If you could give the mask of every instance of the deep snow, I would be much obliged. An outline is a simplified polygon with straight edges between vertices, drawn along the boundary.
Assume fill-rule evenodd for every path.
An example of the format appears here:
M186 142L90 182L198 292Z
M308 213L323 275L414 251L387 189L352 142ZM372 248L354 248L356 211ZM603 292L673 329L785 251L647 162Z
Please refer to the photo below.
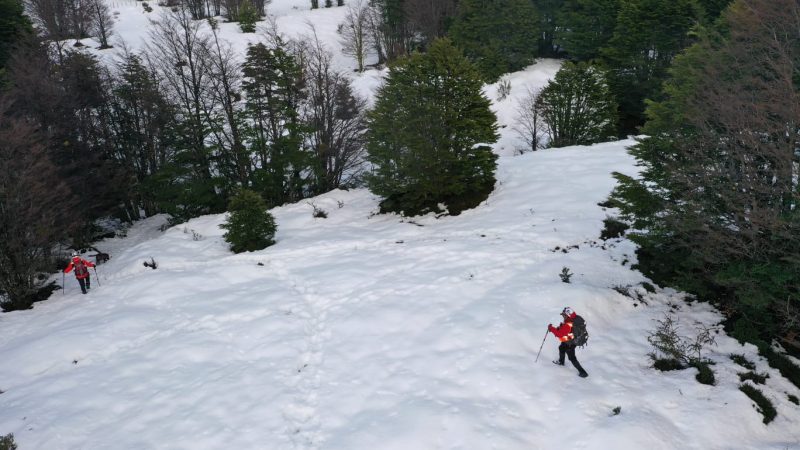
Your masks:
M258 252L233 255L221 237L224 215L206 216L160 232L164 216L136 223L126 237L98 242L97 247L112 255L89 294L81 295L74 278L67 278L66 289L31 310L0 314L0 434L13 433L21 449L556 449L800 449L800 408L786 398L800 392L761 360L752 346L741 346L721 332L707 356L715 361L716 387L698 384L695 369L664 373L649 368L647 335L667 312L673 314L689 336L698 322L714 328L722 316L707 304L685 304L682 294L664 288L650 295L639 285L647 279L629 267L635 260L635 247L628 240L599 241L602 220L610 213L598 205L614 187L613 170L635 175L634 161L625 150L633 141L540 151L512 157L520 144L512 132L515 106L528 87L542 87L558 68L558 61L546 60L509 76L513 95L498 102L495 85L485 87L503 128L495 151L500 155L496 189L485 203L456 217L402 219L394 215L376 215L378 199L366 190L335 191L307 201L273 209L279 228L276 245ZM269 7L282 32L295 37L308 33L308 22L330 42L340 68L351 70L355 63L340 53L334 33L344 8L309 11L305 0L274 0ZM557 323L563 306L570 306L587 319L591 339L577 355L591 376L581 380L571 366L555 367L556 341L549 335L538 362L534 362L549 322ZM743 354L771 377L760 387L778 408L778 418L767 427L746 396L738 391L740 367L729 361L730 353ZM159 8L146 15L138 2L110 0L118 18L115 32L135 51L147 40L148 18L157 18ZM381 70L352 75L358 92L369 97L380 83ZM242 50L259 36L240 34L234 24L221 24L223 37ZM631 300L611 288L631 284L645 300ZM558 278L562 266L575 273L569 285ZM328 212L326 219L312 217L312 203ZM142 266L151 256L159 265L155 271ZM121 45L101 53L110 60Z

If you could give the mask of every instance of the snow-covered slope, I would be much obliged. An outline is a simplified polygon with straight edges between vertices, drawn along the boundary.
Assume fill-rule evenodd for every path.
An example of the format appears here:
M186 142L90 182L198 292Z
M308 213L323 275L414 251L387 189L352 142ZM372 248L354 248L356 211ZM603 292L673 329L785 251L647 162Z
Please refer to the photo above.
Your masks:
M694 380L695 369L664 374L648 368L646 335L665 312L674 309L686 331L691 331L695 320L713 326L721 317L706 305L685 306L675 292L662 291L635 302L610 288L644 281L621 261L634 259L631 243L598 241L605 212L597 205L613 187L612 170L634 171L623 142L555 150L499 159L498 186L486 203L457 217L403 219L393 215L374 215L378 200L366 190L335 191L311 200L330 216L315 219L308 201L273 210L280 228L276 245L260 252L233 255L228 251L218 227L225 216L206 216L161 232L159 216L135 225L127 237L98 244L113 257L99 268L100 279L88 296L81 295L74 280L68 279L66 296L60 293L32 310L0 315L0 434L13 432L22 449L142 448L353 449L547 449L564 447L599 449L693 449L790 448L798 446L798 409L783 392L797 392L761 361L757 369L771 374L766 390L780 414L768 428L738 388L737 367L727 355L740 352L757 361L754 350L720 334L709 356L716 361L717 386L702 385ZM538 363L534 361L548 325L567 304L587 318L591 335L589 346L577 354L591 375L582 380L571 366L555 367L556 342L550 335ZM565 265L575 274L567 285L557 275ZM151 256L158 264L156 271L142 266Z
M598 205L615 185L610 172L636 173L626 148L632 141L513 155L520 144L512 130L516 106L528 88L542 87L558 68L558 61L543 60L524 71L508 75L513 93L500 102L496 84L485 88L502 127L495 150L500 156L496 189L483 205L456 217L403 219L393 215L375 215L378 199L365 190L339 191L273 210L279 226L276 245L260 252L232 255L221 236L224 216L206 216L160 232L163 216L137 223L125 237L96 244L113 258L99 268L90 295L81 295L73 278L67 278L67 289L30 310L0 315L0 429L0 436L13 432L21 449L548 449L568 447L590 449L783 449L800 447L800 409L786 398L799 392L759 359L753 346L742 347L722 333L708 355L716 362L717 386L700 385L693 370L664 373L649 369L647 335L670 310L688 335L698 322L713 327L722 317L706 304L685 305L679 293L663 289L635 301L611 289L647 281L629 265L636 260L631 242L598 240L606 212ZM312 24L343 70L353 70L353 61L341 55L335 31L344 13L343 7L310 11L305 0L274 0L268 7L282 33L297 37L308 33ZM591 376L581 380L573 368L551 365L558 345L551 335L535 363L548 323L558 321L562 307L570 306L587 319L591 340L577 355ZM134 51L146 44L149 18L157 19L160 8L144 14L140 2L109 0L116 15L117 48L100 52L108 62L125 44ZM738 386L741 368L728 360L731 353L744 354L771 377L762 388L778 409L778 418L767 427ZM259 36L241 34L235 24L222 24L221 36L241 51ZM370 97L384 72L373 70L353 76L357 92ZM575 274L568 285L558 278L563 266ZM313 218L311 203L329 213L327 219ZM155 271L142 265L152 258L159 264Z

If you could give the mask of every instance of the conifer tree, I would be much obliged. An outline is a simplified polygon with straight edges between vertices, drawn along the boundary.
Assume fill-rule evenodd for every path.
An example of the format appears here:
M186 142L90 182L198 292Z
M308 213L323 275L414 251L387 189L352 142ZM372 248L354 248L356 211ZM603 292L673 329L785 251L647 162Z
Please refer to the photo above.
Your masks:
M441 211L440 204L444 204L451 215L476 206L487 197L494 187L496 159L489 146L497 140L496 117L489 107L491 102L481 93L481 76L475 68L448 39L435 40L427 54L415 54L391 67L386 83L378 92L376 103L369 119L368 146L369 159L375 166L374 173L367 179L370 190L383 197L380 210L413 215L433 211Z
M609 140L615 136L616 112L616 104L608 86L605 72L598 68L585 63L574 64L567 62L541 92L537 99L537 109L548 129L551 139L550 146L559 147L574 145L585 145Z
M492 81L504 73L518 70L533 62L534 58L537 54L537 44L540 33L540 20L537 12L530 0L460 0L458 12L449 31L449 35L455 45L461 48L469 59L475 63L487 80Z
M580 60L590 60L599 57L601 49L607 45L613 34L616 24L620 0L566 0L558 14L558 21L559 25L555 40L557 45L573 59Z
M228 207L230 214L228 220L219 227L227 230L223 237L230 245L231 250L235 253L260 250L274 244L274 238L277 228L273 217L267 210L263 199L255 192L243 189L232 198Z
M0 0L0 84L2 84L2 79L3 69L14 47L21 38L24 33L31 31L31 25L29 19L24 14L24 9L21 0Z
M660 88L674 57L691 43L690 30L701 19L702 11L695 0L622 0L614 32L606 47L602 50L602 54L611 70L611 84L620 108L620 125L622 133L631 133L644 123L645 99L657 100L660 93Z
M241 5L238 12L238 17L240 29L244 33L254 33L256 30L256 23L260 17L255 7L251 4L249 0L245 0Z

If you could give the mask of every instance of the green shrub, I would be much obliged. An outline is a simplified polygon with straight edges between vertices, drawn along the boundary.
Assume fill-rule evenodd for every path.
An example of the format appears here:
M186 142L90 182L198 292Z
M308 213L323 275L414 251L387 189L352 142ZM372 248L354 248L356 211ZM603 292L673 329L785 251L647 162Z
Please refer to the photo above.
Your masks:
M769 378L769 374L760 374L752 371L750 372L742 373L738 373L739 378L743 382L749 380L757 384L765 384L766 379Z
M766 358L770 366L778 370L782 376L791 382L800 389L800 368L785 356L776 352L767 346L766 348L760 349L760 354Z
M755 370L755 364L746 359L744 355L738 354L731 354L730 357L732 361L741 366L749 370Z
M699 383L707 385L715 385L715 376L713 371L710 367L710 364L706 362L697 362L692 365L699 370L697 376L696 374L696 379Z
M667 358L659 358L657 359L653 359L652 367L656 369L661 371L665 371L682 370L686 368L681 362L675 359Z
M763 424L769 424L777 416L777 412L770 400L766 398L760 390L748 384L741 384L739 389L755 402L757 411L763 415Z
M800 401L797 396L791 394L787 394L788 398L789 401L797 405L800 405Z
M710 363L707 359L702 357L702 352L708 345L717 345L710 329L702 326L698 329L698 333L693 340L681 336L678 332L678 323L670 315L666 315L664 320L658 320L658 327L648 335L647 339L654 349L649 355L654 362L660 359L674 360L684 367Z
M236 253L260 250L274 244L274 238L277 228L273 216L267 211L264 200L255 192L243 189L232 198L229 206L230 218L219 227L227 230L223 237L230 245L231 250Z
M562 282L566 283L570 283L570 279L574 274L570 272L569 268L565 267L563 267L561 273L560 271L559 276Z
M17 446L14 440L14 435L10 433L6 435L1 437L0 438L0 450L16 450Z

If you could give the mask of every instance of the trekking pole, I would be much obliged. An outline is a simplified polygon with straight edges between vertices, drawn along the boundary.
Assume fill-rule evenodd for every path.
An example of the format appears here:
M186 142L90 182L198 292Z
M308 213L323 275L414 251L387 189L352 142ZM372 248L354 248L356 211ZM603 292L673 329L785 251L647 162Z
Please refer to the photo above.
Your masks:
M100 279L99 281L99 276L97 272L95 267L93 267L94 272L95 272L98 285L99 286L101 286Z
M537 356L535 362L538 362L538 359L541 352L546 339L549 333L549 329L546 333L541 345L540 348L539 353L538 351Z
M62 295L65 295L65 274L62 270Z

